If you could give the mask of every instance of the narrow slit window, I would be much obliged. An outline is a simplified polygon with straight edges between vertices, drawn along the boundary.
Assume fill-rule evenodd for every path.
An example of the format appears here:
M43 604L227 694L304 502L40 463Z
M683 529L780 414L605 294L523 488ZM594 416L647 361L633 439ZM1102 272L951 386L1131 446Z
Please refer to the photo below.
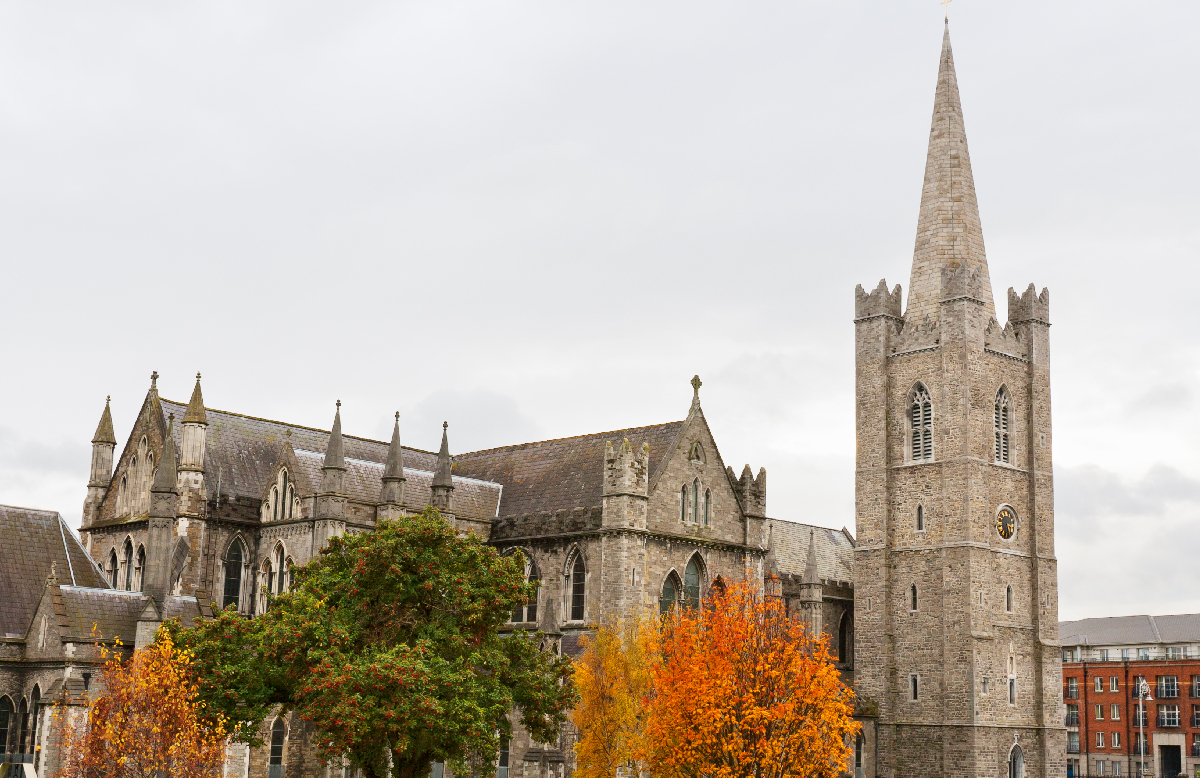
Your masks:
M704 499L704 525L709 527L711 515L711 490L705 490Z
M914 583L910 588L910 610L914 612L918 610L918 590Z
M1010 463L1011 400L1006 389L1002 387L997 394L995 404L994 427L995 461L1007 464Z
M681 523L687 523L687 517L688 489L686 484L681 487L680 502L680 519Z
M917 509L916 518L916 527L917 531L924 531L925 527L924 523L924 519L923 506L918 505Z
M699 484L698 479L693 481L692 488L692 514L694 523L699 523L700 511L700 503L699 505L700 493Z
M1011 586L1006 587L1006 611L1011 613L1013 610L1013 591Z
M919 679L917 674L910 674L910 699L916 702L919 698Z

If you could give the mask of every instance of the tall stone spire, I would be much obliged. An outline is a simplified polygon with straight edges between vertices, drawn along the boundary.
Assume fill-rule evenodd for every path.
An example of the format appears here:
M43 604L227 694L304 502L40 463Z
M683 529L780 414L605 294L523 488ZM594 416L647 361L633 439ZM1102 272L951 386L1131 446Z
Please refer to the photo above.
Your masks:
M341 494L345 471L344 453L340 412L340 400L338 400L333 425L324 458L323 467L322 492Z
M818 571L818 565L815 544L815 530L810 530L810 540L805 569L803 574L802 581L803 584L820 584L821 580Z
M437 458L437 465L432 484L431 505L441 511L449 511L451 507L451 494L454 488L452 477L452 461L449 453L448 440L448 423L444 421L441 445Z
M81 527L86 528L96 520L100 504L112 478L113 454L116 442L110 407L111 397L108 397L92 442L93 449L87 495L83 507Z
M398 421L399 415L397 411L395 423L382 479L382 486L380 498L380 503L388 503L399 504L403 502L404 477L403 468L403 458Z
M919 322L927 316L936 322L940 317L940 301L947 297L969 296L982 301L993 318L995 311L985 254L982 232L947 22L943 40L924 180L905 319L911 322ZM949 283L953 275L958 276L955 288L944 293L943 278Z
M111 397L106 397L106 404L102 416L92 440L92 444L109 444L115 446L117 442L111 415L110 405Z
M196 376L196 383L184 416L181 422L185 425L191 423L207 425L205 410L200 381L202 375L198 372Z

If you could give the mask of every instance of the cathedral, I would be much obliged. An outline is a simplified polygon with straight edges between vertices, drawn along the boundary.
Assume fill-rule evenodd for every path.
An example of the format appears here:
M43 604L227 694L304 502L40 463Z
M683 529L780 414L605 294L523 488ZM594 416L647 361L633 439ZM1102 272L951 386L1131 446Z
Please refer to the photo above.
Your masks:
M539 630L559 653L578 655L581 639L604 616L697 604L724 581L754 580L812 630L827 633L838 668L855 690L862 733L852 745L854 778L941 775L1017 778L1066 774L1054 541L1048 346L1048 292L1009 293L1007 324L996 319L947 28L943 42L907 304L899 286L855 291L856 435L855 532L808 525L768 513L766 472L726 464L702 410L697 376L682 420L452 455L448 424L436 453L403 446L399 415L389 442L344 434L340 401L328 431L207 407L198 374L187 403L161 397L157 372L122 444L106 404L97 427L79 536L54 512L0 506L0 545L21 550L9 573L14 595L0 609L0 760L33 762L42 776L56 767L48 701L82 711L97 671L96 642L145 645L165 618L202 619L225 607L253 618L334 535L370 531L378 522L435 506L461 533L473 532L504 553L522 550L539 595L514 613L505 630ZM264 722L262 747L229 746L224 774L233 778L342 778L353 771L318 760L304 722L285 714ZM498 757L504 778L568 778L572 772L574 735L569 726L556 743L534 742L517 725Z

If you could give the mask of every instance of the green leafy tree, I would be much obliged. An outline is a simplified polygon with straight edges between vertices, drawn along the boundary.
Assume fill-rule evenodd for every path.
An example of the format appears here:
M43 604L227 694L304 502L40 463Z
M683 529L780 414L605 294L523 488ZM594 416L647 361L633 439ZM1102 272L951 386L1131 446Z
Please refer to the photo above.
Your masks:
M418 515L381 523L375 531L332 538L319 557L295 572L291 591L274 599L267 611L243 630L214 626L235 617L226 614L196 630L182 630L181 644L193 650L206 704L246 727L257 727L272 704L284 704L315 725L319 745L326 759L345 755L369 777L421 778L434 760L448 762L458 772L493 769L500 738L510 736L509 712L515 708L528 732L539 742L554 740L575 698L568 661L540 648L537 635L499 632L511 612L533 596L519 556L504 557L472 535L462 537L432 508ZM208 645L224 638L225 646Z

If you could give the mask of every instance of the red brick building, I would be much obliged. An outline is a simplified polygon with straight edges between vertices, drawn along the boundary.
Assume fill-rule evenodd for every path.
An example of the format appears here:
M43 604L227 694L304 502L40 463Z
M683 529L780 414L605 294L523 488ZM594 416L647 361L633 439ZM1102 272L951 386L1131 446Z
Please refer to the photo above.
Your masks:
M1063 695L1066 708L1068 778L1091 776L1139 776L1143 760L1145 774L1163 778L1200 778L1200 614L1166 616L1133 616L1060 623L1063 658ZM1149 688L1149 699L1138 700L1138 689L1143 679Z

